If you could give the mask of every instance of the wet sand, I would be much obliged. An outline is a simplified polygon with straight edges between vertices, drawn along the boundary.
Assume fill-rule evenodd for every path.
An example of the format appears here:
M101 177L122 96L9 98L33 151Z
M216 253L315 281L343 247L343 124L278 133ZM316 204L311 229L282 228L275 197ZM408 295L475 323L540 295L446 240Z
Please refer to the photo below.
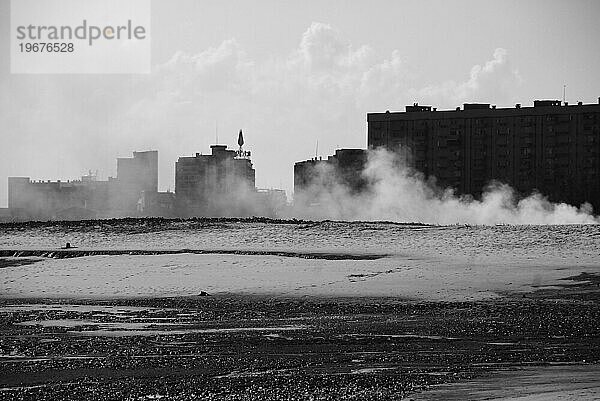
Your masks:
M600 399L600 365L569 365L565 364L556 366L518 367L514 367L495 372L491 375L458 383L435 385L423 392L407 397L404 401L465 400L493 400L497 401L512 400L517 401L568 400L595 400Z
M0 310L0 399L197 399L220 400L287 399L296 398L325 400L348 399L381 400L430 396L434 399L470 399L470 394L502 395L504 390L523 388L520 396L544 395L551 391L570 391L582 396L597 388L600 357L600 339L598 335L599 303L565 297L558 302L556 293L553 299L527 298L509 298L476 302L416 302L387 298L293 298L254 296L207 296L152 299L86 300L3 300ZM548 364L580 382L581 386L562 385L548 370Z

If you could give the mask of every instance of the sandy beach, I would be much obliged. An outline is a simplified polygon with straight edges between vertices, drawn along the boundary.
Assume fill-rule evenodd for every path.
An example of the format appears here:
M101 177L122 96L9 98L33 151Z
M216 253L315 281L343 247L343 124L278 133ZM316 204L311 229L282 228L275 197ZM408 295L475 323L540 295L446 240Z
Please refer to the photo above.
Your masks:
M505 293L529 292L535 289L546 288L574 282L565 279L583 272L600 275L600 266L580 266L562 263L550 264L530 264L525 269L517 260L503 263L469 263L458 259L424 258L393 256L379 258L375 260L331 260L294 257L221 254L217 255L184 254L160 255L105 255L78 257L65 259L43 258L29 259L32 263L26 267L15 266L5 267L0 274L1 297L8 298L96 298L190 296L204 291L213 294L225 294L338 297L343 296L374 297L396 297L405 299L439 301L459 301L495 298ZM20 258L8 258L6 263L19 263Z

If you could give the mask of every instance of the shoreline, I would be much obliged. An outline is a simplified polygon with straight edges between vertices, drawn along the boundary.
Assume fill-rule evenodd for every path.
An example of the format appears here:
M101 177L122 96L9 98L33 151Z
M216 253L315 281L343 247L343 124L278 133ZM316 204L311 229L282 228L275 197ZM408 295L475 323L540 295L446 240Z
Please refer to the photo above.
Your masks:
M57 248L53 249L0 249L0 258L22 258L33 257L59 259L65 259L92 256L109 256L132 255L146 256L190 254L199 255L237 255L260 256L280 256L294 258L336 260L375 260L385 258L391 255L366 252L367 253L333 252L300 252L279 250L223 249L162 249L158 250L140 249L112 249L74 248L65 249L63 248Z

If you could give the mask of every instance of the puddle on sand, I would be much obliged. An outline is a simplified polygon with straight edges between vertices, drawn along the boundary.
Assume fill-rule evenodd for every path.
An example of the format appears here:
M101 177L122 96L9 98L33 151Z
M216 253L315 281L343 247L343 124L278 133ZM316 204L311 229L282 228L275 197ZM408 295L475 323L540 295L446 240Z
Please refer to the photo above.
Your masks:
M0 358L2 358L2 362L16 362L20 363L31 362L41 362L63 360L85 360L102 359L106 359L108 356L96 355L98 356L84 355L55 356L43 357L31 357L23 355L0 355Z
M197 328L197 324L193 326L174 322L98 322L87 319L52 319L50 320L33 320L16 323L16 325L27 326L58 327L73 329L92 326L96 329L90 330L69 330L67 333L84 336L108 336L112 337L135 336L174 335L180 335L193 333L210 334L247 332L265 332L270 333L274 332L304 330L309 326L301 325L292 325L269 327L242 327L220 328ZM167 329L170 327L174 329Z
M138 336L174 335L182 335L195 333L206 334L236 333L243 332L263 332L286 331L294 331L306 329L309 326L281 326L277 327L250 327L230 328L208 329L191 329L159 330L101 330L79 331L69 331L69 333L85 336L115 337Z
M170 323L162 322L97 322L92 320L82 319L51 319L49 320L33 320L16 323L14 325L29 326L35 326L39 325L45 327L64 327L68 328L72 327L89 326L97 326L106 329L114 328L119 329L141 329L159 326L184 326L185 324Z
M404 334L351 334L348 336L357 337L376 337L399 338L423 339L427 340L461 340L460 338L431 335Z
M393 370L397 368L395 367L368 367L370 368L366 368L356 369L351 371L350 374L365 374L376 373L382 371Z
M120 314L144 311L162 311L171 310L173 309L165 308L139 307L115 305L86 305L64 304L18 304L14 305L8 305L0 307L0 313L5 312L40 311L51 311L74 312L101 312L115 314Z

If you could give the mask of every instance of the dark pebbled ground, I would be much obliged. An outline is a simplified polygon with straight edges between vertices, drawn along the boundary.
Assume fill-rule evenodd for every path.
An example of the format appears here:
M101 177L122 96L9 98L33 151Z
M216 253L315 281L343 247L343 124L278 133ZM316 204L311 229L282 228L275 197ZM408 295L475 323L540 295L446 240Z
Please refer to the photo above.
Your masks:
M399 399L412 392L434 384L451 382L488 374L511 366L559 364L598 364L600 360L600 304L584 296L570 297L566 291L576 291L571 289L493 301L458 303L414 303L393 299L294 299L234 296L128 300L63 302L96 305L97 310L26 309L18 312L5 306L23 303L56 303L61 301L2 300L0 311L0 399L63 400L87 399L250 400L254 399L291 400L301 399L322 400L350 399L373 400ZM98 329L103 323L113 323L113 334L127 332L119 323L149 323L142 335L110 336L87 333ZM24 325L18 323L54 319L81 321L76 327ZM196 332L192 329L225 329L279 327L298 327L298 330ZM109 312L101 308L112 305L139 307L144 309ZM151 330L178 330L173 334L151 334Z

